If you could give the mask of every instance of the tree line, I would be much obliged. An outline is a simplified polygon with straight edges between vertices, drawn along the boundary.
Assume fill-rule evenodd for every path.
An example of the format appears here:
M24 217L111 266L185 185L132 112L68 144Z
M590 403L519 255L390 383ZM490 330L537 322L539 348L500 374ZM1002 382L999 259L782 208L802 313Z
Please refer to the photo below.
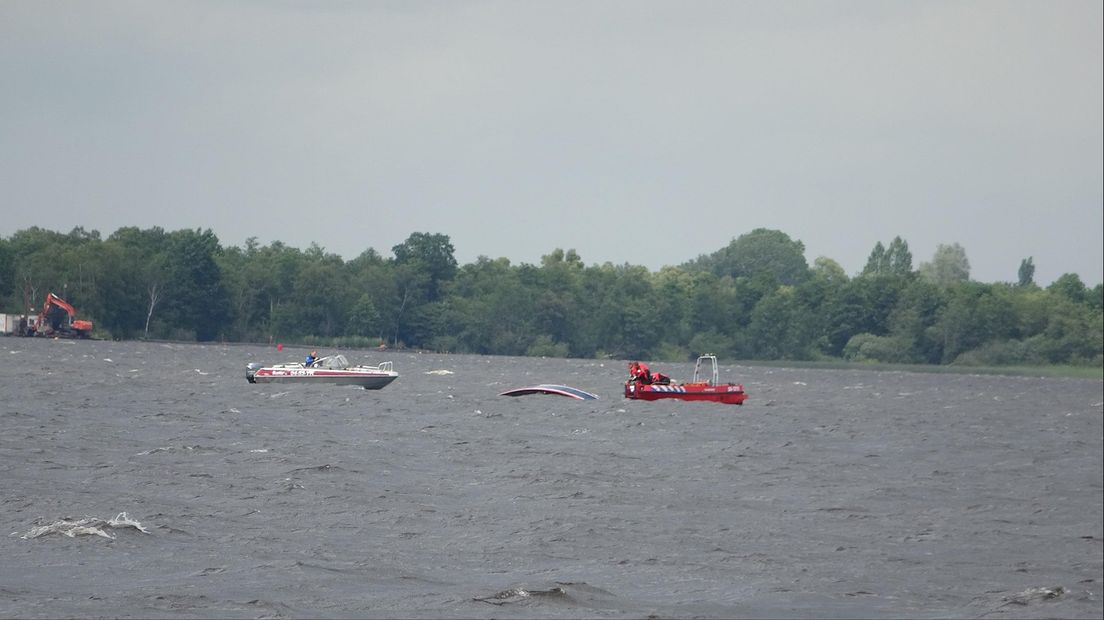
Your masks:
M941 245L930 260L915 267L907 242L899 238L875 245L862 272L849 277L836 261L823 256L807 264L803 243L778 230L757 229L737 237L720 250L656 272L629 264L586 264L574 250L554 249L536 265L480 256L474 263L458 265L448 235L414 232L386 258L371 248L348 261L314 244L302 251L279 242L223 247L213 231L121 228L106 238L79 227L66 234L32 227L0 240L0 302L9 314L37 310L48 291L60 295L95 323L96 335L118 339L148 338L205 341L275 342L358 347L382 345L461 353L596 358L682 360L704 352L741 360L810 360L839 359L893 363L997 365L1050 364L1101 366L1104 355L1104 294L1100 283L1089 289L1076 274L1066 273L1045 288L1035 284L1033 258L1021 261L1018 282L981 283L971 280L965 250L957 244Z

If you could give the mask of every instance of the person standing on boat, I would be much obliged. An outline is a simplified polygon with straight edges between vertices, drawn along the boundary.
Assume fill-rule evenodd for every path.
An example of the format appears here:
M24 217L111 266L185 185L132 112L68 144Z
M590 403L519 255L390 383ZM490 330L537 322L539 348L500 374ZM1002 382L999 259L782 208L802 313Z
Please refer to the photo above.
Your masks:
M304 364L307 368L308 367L312 366L317 359L317 351L312 351L306 356Z

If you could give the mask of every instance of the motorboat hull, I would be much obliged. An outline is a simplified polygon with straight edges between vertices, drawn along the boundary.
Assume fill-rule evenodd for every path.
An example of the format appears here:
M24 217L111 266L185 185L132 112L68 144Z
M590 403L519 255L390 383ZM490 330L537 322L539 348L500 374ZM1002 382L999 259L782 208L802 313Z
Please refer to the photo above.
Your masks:
M254 383L287 383L352 385L362 387L366 389L382 389L396 379L398 375L387 375L334 371L320 371L307 374L292 374L296 371L288 371L280 369L262 368L255 373L250 381Z

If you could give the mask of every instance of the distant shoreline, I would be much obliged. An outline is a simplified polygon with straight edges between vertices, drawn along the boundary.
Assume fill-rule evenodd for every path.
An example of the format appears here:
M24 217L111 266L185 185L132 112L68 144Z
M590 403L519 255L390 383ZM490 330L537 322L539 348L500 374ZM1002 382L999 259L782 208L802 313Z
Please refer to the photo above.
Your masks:
M1037 377L1051 377L1104 380L1104 368L1096 367L1064 366L978 366L866 363L842 361L761 361L757 360L740 363L744 365L775 367L853 370L869 370L893 372L916 372L921 373L995 375Z

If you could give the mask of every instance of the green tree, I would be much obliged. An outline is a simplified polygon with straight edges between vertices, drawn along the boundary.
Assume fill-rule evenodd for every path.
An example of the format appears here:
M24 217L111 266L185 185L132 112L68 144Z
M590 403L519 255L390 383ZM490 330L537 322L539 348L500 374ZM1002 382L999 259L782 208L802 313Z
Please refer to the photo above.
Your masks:
M301 272L312 262L303 251L276 241L266 246L259 247L248 239L241 264L241 271L236 278L228 279L228 285L233 287L231 295L234 302L237 329L259 341L300 337L315 332L310 327L287 319L288 315L295 312L296 301L294 288Z
M221 281L221 274L216 258L220 248L217 237L210 229L202 230L178 230L168 235L166 269L168 275L165 296L166 315L171 321L172 337L182 337L190 332L200 342L215 340L227 324L229 303Z
M283 333L293 333L308 336L335 337L342 334L347 324L348 291L343 277L341 264L332 260L321 260L316 256L308 262L295 278L289 303L284 305L278 315L277 330Z
M747 322L748 316L735 316L731 311L731 278L722 279L709 272L692 274L687 305L687 321L689 334L694 334L714 331L730 337L734 328ZM714 354L718 351L708 351ZM753 303L758 302L757 297Z
M921 264L919 269L920 275L929 281L943 287L969 281L970 265L964 249L957 242L949 245L940 244L934 254L931 262Z
M804 244L791 238L781 231L760 228L740 236L724 248L708 256L703 256L687 265L688 269L709 271L720 277L726 276L754 278L761 275L769 276L777 283L785 285L796 285L809 277L808 265L804 256Z
M167 233L159 227L142 230L136 227L125 227L116 230L105 242L105 252L110 263L104 270L104 294L113 301L105 306L104 325L115 335L127 338L139 333L147 337L155 317L159 317L169 275L168 266Z
M1030 349L1047 362L1057 364L1071 364L1101 366L1104 361L1104 325L1101 314L1084 305L1071 301L1062 293L1053 293L1048 307L1047 324L1042 333L1026 341Z
M924 279L912 279L902 289L888 317L888 330L895 343L907 348L903 355L894 354L895 361L905 361L913 363L940 363L942 356L942 341L934 336L932 329L936 323L945 304L944 289Z
M817 258L811 271L813 277L796 288L795 300L798 304L805 333L807 356L833 355L832 333L835 327L832 322L831 317L839 315L840 292L848 287L850 281L844 270L836 261L823 256ZM847 340L843 340L837 345L840 349Z
M902 277L909 276L912 271L912 256L907 243L900 236L896 236L890 243L887 249L881 242L877 242L869 257L866 265L860 274L863 276L883 276L890 275Z
M425 279L427 301L436 301L440 296L442 283L449 281L455 276L457 269L457 262L454 257L454 248L448 236L443 234L413 233L403 243L393 247L395 265L411 267L417 279Z
M13 295L16 291L15 283L14 260L14 253L8 240L0 237L0 308L5 309L9 308L18 309L20 313L26 310L19 307L19 304L14 301Z
M23 312L38 312L47 293L54 292L63 296L63 286L68 280L68 267L60 257L64 251L75 239L56 232L36 227L18 231L9 239L9 247L12 253L12 267L11 265L13 295Z
M1034 284L1034 277L1035 267L1033 263L1033 257L1029 257L1022 260L1018 272L1018 285L1022 287L1030 286Z
M68 235L34 227L14 233L7 245L10 252L9 281L11 304L21 308L21 312L38 313L48 292L53 292L72 304L78 311L78 318L98 320L97 313L103 306L103 300L97 288L97 281L101 268L99 245L103 245L97 231L89 232L80 227L74 228Z
M907 243L900 236L896 236L891 242L886 253L889 274L901 277L906 277L912 274L912 256Z
M1047 289L1049 291L1057 295L1065 298L1075 303L1081 304L1086 302L1088 298L1088 290L1078 275L1074 273L1065 273L1053 282Z
M383 259L374 249L367 249L354 259L346 264L350 291L369 296L376 316L373 320L375 327L372 332L363 334L377 337L386 343L396 331L395 315L391 310L399 307L394 264ZM354 313L349 319L357 318L359 325L366 327L366 323L359 323L361 319L371 318L371 312L365 314L354 307Z
M895 236L890 244L889 248L883 246L882 242L878 242L871 251L866 266L862 268L862 276L909 276L912 272L912 254L909 250L909 244L899 236Z
M532 320L534 331L547 337L548 346L542 345L541 351L558 351L561 344L570 349L570 343L581 319L578 302L578 291L584 266L581 259L573 248L565 252L558 248L547 255L542 256L540 268L535 272L536 279L526 285L537 299Z
M942 338L942 363L952 363L963 353L992 341L1008 339L1017 335L1018 323L1013 313L1013 306L1007 301L1007 291L994 286L967 281L948 289L948 301L933 329Z
M59 294L76 307L83 318L98 319L107 301L100 295L97 283L102 270L101 260L102 254L101 248L102 244L98 231L88 232L78 226L66 236L66 243L55 252L55 260L62 277Z
M539 334L532 332L531 320L535 313L532 298L533 290L522 282L520 270L512 267L506 258L492 259L481 255L475 263L466 265L459 270L450 287L448 296L436 310L437 331L433 345L437 349L462 351L484 354L524 355Z
M653 300L651 304L661 331L660 340L671 346L685 345L691 336L689 317L691 310L690 301L693 288L693 276L685 271L675 267L668 266L661 269L653 278Z
M425 335L425 315L420 312L421 307L429 303L430 278L427 273L410 264L397 264L392 271L394 278L396 294L389 306L381 309L386 321L392 328L392 340L397 344L404 343L411 346L420 346Z
M617 268L618 295L614 303L622 305L621 340L620 346L612 349L621 353L625 358L644 359L651 358L658 348L664 333L662 321L655 304L655 294L651 275L646 268L639 266L623 265Z
M884 274L888 272L888 263L885 246L879 240L875 245L860 275L866 276Z
M795 291L793 287L784 286L759 300L751 314L751 322L747 329L749 339L753 344L753 354L756 359L807 359L809 339L805 330L809 325L803 325L799 305L795 300Z
M448 236L442 234L412 233L404 243L394 246L393 274L395 279L397 294L390 307L380 308L386 322L393 326L393 340L413 346L423 346L433 339L434 325L444 319L442 306L433 304L441 299L446 284L454 278L457 271L457 263L453 255L454 249Z
M371 297L368 293L363 293L351 307L345 333L360 336L379 336L382 330L380 314Z
M849 279L841 265L836 261L827 257L821 256L814 261L814 265L812 269L812 276L822 281L829 287L842 285L847 283Z

